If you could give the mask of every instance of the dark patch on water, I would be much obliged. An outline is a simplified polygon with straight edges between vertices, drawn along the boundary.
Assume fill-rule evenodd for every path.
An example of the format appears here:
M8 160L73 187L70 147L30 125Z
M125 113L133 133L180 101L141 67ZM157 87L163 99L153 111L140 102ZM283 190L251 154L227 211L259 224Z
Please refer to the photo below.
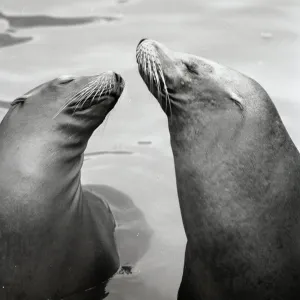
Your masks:
M118 16L102 16L80 17L56 17L45 15L29 15L25 16L21 15L6 15L0 11L0 19L6 20L8 22L9 26L5 33L0 33L0 48L11 46L18 44L29 42L34 38L30 37L16 37L11 34L18 30L27 28L44 27L51 27L74 26L83 25L99 21L112 22L119 20L121 18Z
M61 300L92 300L90 299L100 300L105 299L108 295L106 288L107 282L105 282L96 287L91 288L80 293L76 293L71 295L66 296L60 299Z
M138 144L141 145L148 145L153 143L150 141L138 141Z
M11 46L28 42L32 40L34 38L30 37L16 37L12 35L9 33L0 33L0 48Z
M134 154L134 152L128 151L123 151L119 150L121 151L101 151L90 153L88 153L84 155L86 161L87 160L88 160L92 158L93 157L101 155L130 155ZM1 106L1 102L0 104Z
M132 274L132 266L122 266L118 272L118 274L125 274L127 275Z
M5 101L1 100L0 101L0 108L2 108L9 109L10 107L10 102ZM1 42L1 38L0 40Z
M108 203L117 223L115 235L120 255L120 261L121 267L116 275L120 274L125 275L117 278L118 285L126 284L127 275L131 275L134 266L144 255L148 251L153 233L152 229L146 221L144 213L137 207L129 196L122 192L112 187L105 185L85 185L84 189L94 194ZM114 277L106 282L101 283L99 286L91 288L85 291L66 296L59 300L91 300L89 299L101 300L105 298L109 295L109 291L107 291L107 283L110 281L114 281Z
M142 258L149 248L150 243L153 232L153 230L147 222L144 213L138 208L130 197L124 193L112 187L104 185L87 185L83 187L106 201L109 205L117 223L116 232L116 238L120 255L120 263L123 267L124 271L131 271L131 268Z
M8 22L10 27L14 29L19 29L39 27L50 27L67 26L71 26L82 25L92 23L97 21L101 21L112 22L119 19L119 17L113 16L102 16L80 17L54 17L46 15L30 15L26 16L18 15L6 15L0 12L0 19L4 19Z

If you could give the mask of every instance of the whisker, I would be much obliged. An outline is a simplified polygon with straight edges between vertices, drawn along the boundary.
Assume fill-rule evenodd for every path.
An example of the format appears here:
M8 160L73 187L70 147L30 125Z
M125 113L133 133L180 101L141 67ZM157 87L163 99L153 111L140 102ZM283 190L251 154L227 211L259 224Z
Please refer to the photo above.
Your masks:
M96 78L88 83L78 92L71 96L69 100L63 105L53 117L52 119L55 119L68 105L74 101L78 101L75 108L74 109L73 114L75 113L80 104L84 105L85 101L92 95L95 90L99 88L99 81L100 83L103 78L103 75L101 75Z
M101 133L102 135L102 139L108 122L110 116L113 110L109 112L106 116L102 124L101 129L102 133Z
M76 111L76 110L79 106L81 104L80 108L82 108L84 105L90 98L93 94L94 92L94 95L91 101L92 104L94 100L97 95L99 89L103 84L103 76L101 75L97 77L90 83L88 91L81 96L81 99L77 104L74 111L73 110L73 115Z
M81 109L83 106L89 98L93 93L95 89L95 86L92 86L90 91L87 91L84 95L84 96L82 95L79 99L79 100L76 105L73 111L72 115L74 115L74 114L78 108L81 103L81 107L80 105Z
M67 103L61 107L58 111L53 117L52 119L54 119L68 106L73 100L73 98L72 98L68 101L67 102Z
M159 99L157 100L161 101L161 91L160 82L157 70L156 64L154 64L154 76L156 77L154 77L156 81L158 96Z
M147 62L146 53L143 53L143 64L144 62L143 68L146 75L147 73Z
M154 63L151 57L150 62L150 81L149 79L150 83L150 90L152 91L154 88L154 77L153 75Z
M67 101L67 103L61 107L58 111L53 117L52 119L55 119L69 104L73 101L79 98L81 98L84 93L89 91L90 87L89 88L90 83L87 84L87 85L83 87L83 89L76 93L72 96L71 96L69 101Z
M93 102L93 101L97 94L97 90L99 89L99 80L101 79L96 78L94 81L92 86L91 87L90 93L89 93L82 98L84 99L80 102L82 102L80 107L81 109L84 105L93 94L94 92L94 95L91 102ZM102 85L102 81L100 85L100 86Z
M91 106L93 103L95 98L98 97L100 89L102 88L102 82L99 86L98 84L98 87L97 87L94 95L91 101Z
M169 110L172 118L172 106L173 102L170 99L168 90L165 78L163 72L161 63L155 51L151 47L148 49L138 49L136 56L139 67L141 67L143 73L148 76L149 85L149 89L153 94L157 94L157 98L161 103L165 110Z
M171 118L172 116L172 109L171 102L170 100L168 91L165 79L163 73L161 66L161 64L159 67L159 71L161 78L163 82L163 85L165 93L165 97L166 105L169 105L170 112Z

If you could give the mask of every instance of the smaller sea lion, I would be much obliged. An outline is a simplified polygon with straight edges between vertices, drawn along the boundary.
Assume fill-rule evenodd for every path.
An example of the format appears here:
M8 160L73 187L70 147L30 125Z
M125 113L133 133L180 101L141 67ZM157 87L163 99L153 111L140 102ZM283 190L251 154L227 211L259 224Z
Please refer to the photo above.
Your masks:
M114 72L106 72L99 75L82 77L62 76L39 86L13 101L9 110L0 125L0 201L1 205L0 218L1 237L0 242L0 299L38 300L43 299L94 299L99 286L110 278L119 268L119 256L114 237L115 221L108 204L90 191L84 190L81 184L81 169L87 144L93 132L103 121L107 115L114 107L123 91L124 81L121 76Z

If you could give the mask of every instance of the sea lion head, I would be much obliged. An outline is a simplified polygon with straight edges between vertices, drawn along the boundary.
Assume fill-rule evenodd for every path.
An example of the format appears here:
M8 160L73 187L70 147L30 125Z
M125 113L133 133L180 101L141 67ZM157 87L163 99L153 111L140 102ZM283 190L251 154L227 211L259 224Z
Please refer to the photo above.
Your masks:
M8 112L2 121L0 129L0 135L3 145L1 154L15 157L15 163L8 163L10 169L16 168L32 177L34 173L38 178L48 178L47 173L59 174L64 170L67 174L69 169L61 167L69 165L79 174L85 148L93 132L104 120L107 115L114 107L122 93L124 86L124 81L121 76L113 72L105 72L99 75L78 77L72 76L61 76L37 87L12 102Z
M206 59L194 55L172 51L160 43L145 39L138 44L136 53L139 71L148 88L160 104L167 116L177 182L177 188L186 231L188 236L195 236L197 229L201 230L202 226L194 226L200 219L199 215L204 211L208 212L213 206L217 214L208 221L214 226L214 222L218 223L218 218L228 203L251 202L253 198L260 202L269 192L269 188L272 183L275 191L277 186L283 184L282 179L284 160L298 156L291 140L272 101L265 90L254 80L239 72ZM285 166L291 166L290 160Z
M264 89L254 80L232 69L201 57L186 53L172 51L162 44L156 41L148 39L142 39L138 45L136 51L136 57L140 74L150 91L159 102L168 119L171 138L173 142L181 140L189 147L188 143L206 146L204 142L208 142L210 147L225 144L232 143L232 139L239 143L239 138L246 142L245 137L259 139L265 134L269 135L271 130L276 133L276 128L281 127L281 121L275 108L270 98ZM276 125L270 127L270 123ZM194 142L199 139L199 143ZM243 135L240 134L243 129Z
M67 127L70 131L73 127L73 134L83 132L90 133L102 123L106 116L114 107L123 91L124 85L124 80L119 74L111 71L92 76L87 76L77 77L69 75L64 75L40 85L14 100L11 104L11 115L18 114L18 118L19 122L30 122L30 119L35 118L34 123L39 123L38 119L40 119L40 126L41 130L52 130L56 127Z

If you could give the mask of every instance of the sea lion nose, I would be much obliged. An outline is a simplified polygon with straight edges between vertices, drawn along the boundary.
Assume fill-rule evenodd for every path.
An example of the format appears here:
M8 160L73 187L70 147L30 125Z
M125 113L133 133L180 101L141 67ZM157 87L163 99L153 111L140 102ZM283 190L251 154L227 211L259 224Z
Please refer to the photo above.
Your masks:
M121 81L121 76L119 74L115 73L114 72L115 79L117 83L120 83Z
M140 45L140 44L146 40L148 39L146 38L142 38L144 39L141 39L137 46L137 49Z

